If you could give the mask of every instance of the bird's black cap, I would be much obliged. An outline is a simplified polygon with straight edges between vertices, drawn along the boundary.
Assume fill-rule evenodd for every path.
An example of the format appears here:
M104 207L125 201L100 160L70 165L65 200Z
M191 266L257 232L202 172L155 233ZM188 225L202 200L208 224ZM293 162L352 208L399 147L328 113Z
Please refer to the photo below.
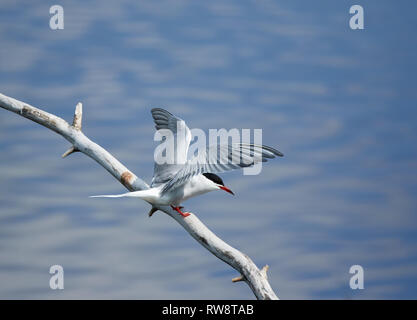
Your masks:
M223 180L217 175L212 173L203 173L204 176L208 179L212 181L217 184L224 186Z

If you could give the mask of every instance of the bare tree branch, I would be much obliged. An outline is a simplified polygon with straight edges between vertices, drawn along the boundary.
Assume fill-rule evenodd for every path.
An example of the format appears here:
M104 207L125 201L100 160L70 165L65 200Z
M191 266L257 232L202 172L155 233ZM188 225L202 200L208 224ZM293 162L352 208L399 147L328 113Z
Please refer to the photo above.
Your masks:
M61 118L34 107L28 104L4 95L0 93L0 107L13 112L40 124L54 131L62 136L72 144L72 147L61 156L66 157L72 153L78 151L83 153L99 163L103 167L130 191L135 191L149 188L148 184L136 176L108 152L103 148L86 137L81 130L82 126L82 104L78 103L76 107L74 118L72 125ZM166 213L175 220L197 241L214 255L228 264L238 271L242 275L233 279L234 282L239 281L245 281L249 286L255 295L257 299L272 300L278 299L268 282L266 272L269 266L266 266L260 271L249 257L226 243L218 237L201 222L196 215L192 214L186 218L184 218L168 206L161 206L151 210L150 217L157 209Z

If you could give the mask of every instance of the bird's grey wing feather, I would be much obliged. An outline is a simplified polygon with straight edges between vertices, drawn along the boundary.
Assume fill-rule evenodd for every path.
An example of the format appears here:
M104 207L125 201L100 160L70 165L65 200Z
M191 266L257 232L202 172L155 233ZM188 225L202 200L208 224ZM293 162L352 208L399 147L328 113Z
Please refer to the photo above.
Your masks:
M171 189L174 189L182 184L193 176L204 173L219 173L236 169L248 167L260 162L264 162L277 156L282 157L282 153L275 149L267 146L244 143L236 143L238 144L233 144L214 146L209 146L205 151L188 161L163 188L162 192L165 192Z
M154 170L154 175L150 186L156 186L171 180L175 175L183 166L186 163L189 145L191 141L191 133L188 127L184 121L165 110L161 108L153 108L151 111L155 124L156 130L170 130L172 134L168 139L172 140L163 139L160 143L173 143L174 147L173 163L167 163L159 164L155 161ZM158 151L162 152L162 149Z
M169 181L173 179L178 171L180 171L184 166L185 165L167 164L160 165L155 162L154 167L154 174L153 178L151 182L151 187L156 187Z

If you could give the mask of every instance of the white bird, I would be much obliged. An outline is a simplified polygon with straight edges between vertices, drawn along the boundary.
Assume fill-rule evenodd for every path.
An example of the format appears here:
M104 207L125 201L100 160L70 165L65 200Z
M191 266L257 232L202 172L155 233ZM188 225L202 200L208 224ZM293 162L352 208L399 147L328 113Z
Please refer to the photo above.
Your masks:
M155 161L154 170L154 175L149 189L116 195L99 195L90 197L107 197L111 198L126 197L136 197L144 200L153 205L149 217L157 210L154 206L162 206L169 205L185 218L190 215L187 211L182 213L180 204L188 199L211 191L220 190L233 194L231 190L225 186L222 179L214 174L240 168L249 167L257 163L266 161L277 156L284 156L281 152L268 146L242 143L208 146L205 151L188 159L188 151L191 140L191 132L183 120L160 108L155 108L151 111L157 130L164 129L169 129L173 133L168 139L174 139L174 153L176 157L174 164L159 164ZM164 144L168 142L163 140Z

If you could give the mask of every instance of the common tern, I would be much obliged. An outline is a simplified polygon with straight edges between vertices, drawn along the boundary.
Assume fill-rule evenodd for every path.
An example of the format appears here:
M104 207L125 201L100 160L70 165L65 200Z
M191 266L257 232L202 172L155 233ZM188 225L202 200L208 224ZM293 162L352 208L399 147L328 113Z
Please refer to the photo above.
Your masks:
M157 210L154 206L170 206L185 218L191 214L187 212L182 212L180 204L188 199L211 191L222 190L234 195L232 191L224 185L223 181L216 173L252 166L257 163L264 162L277 156L282 157L282 153L275 149L264 145L258 145L247 143L223 144L208 147L202 152L188 159L188 151L192 137L190 130L183 120L161 108L155 108L151 110L156 130L166 129L171 131L172 135L167 139L175 139L174 147L175 163L154 163L154 174L149 189L114 195L99 195L90 197L106 197L110 198L129 197L136 197L144 200L152 205L149 217Z

